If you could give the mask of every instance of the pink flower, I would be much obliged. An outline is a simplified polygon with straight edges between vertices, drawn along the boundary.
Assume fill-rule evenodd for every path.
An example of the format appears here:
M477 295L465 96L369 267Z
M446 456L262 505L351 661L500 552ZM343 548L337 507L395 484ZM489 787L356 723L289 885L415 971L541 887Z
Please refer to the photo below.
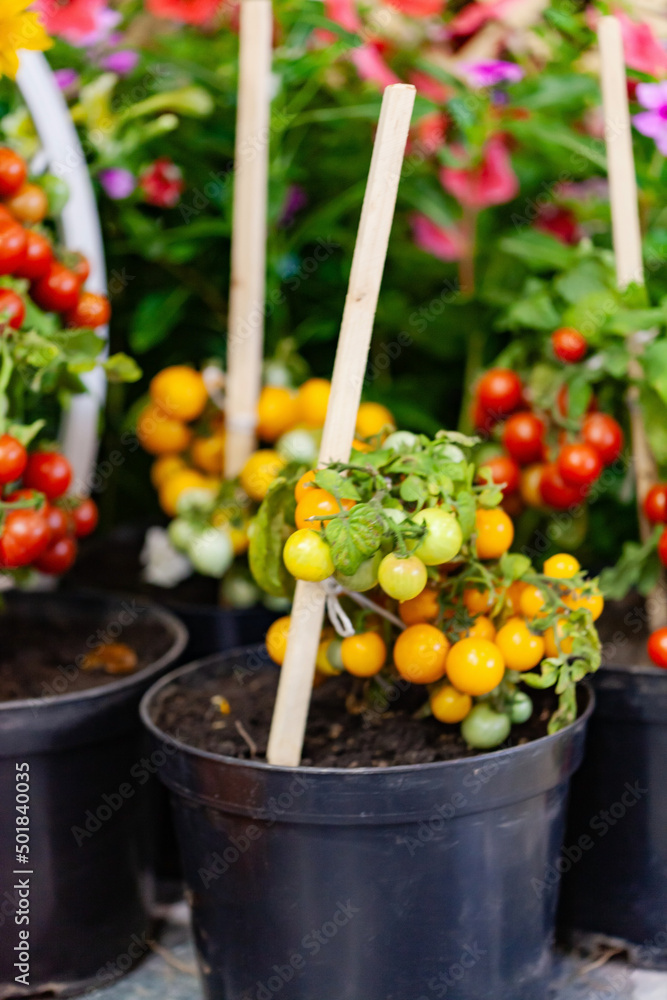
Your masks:
M59 36L71 44L78 46L92 45L105 38L121 19L121 15L109 9L106 0L61 0L55 3L51 0L35 0L34 7L41 15L43 24L48 34Z
M173 208L179 201L185 185L180 168L165 156L155 161L140 174L139 185L144 195L146 202L159 208Z
M391 6L409 16L418 18L434 16L442 14L445 6L445 0L384 0Z
M108 197L114 200L122 200L129 197L135 189L136 185L136 181L134 175L126 168L108 168L99 172L98 179Z
M154 16L199 26L206 25L212 21L223 5L224 0L146 0L146 8Z
M648 110L635 115L632 120L635 127L640 133L655 140L657 148L662 154L667 156L667 81L655 84L643 83L638 84L636 93L639 103Z
M472 3L467 6L450 22L448 29L450 36L470 36L489 21L502 19L508 9L520 0L491 0L487 3Z
M452 93L450 89L444 84L428 74L418 71L411 71L409 78L410 82L416 87L419 94L438 104L444 103Z
M417 247L443 261L454 261L459 260L467 253L467 241L458 227L446 228L438 225L429 217L423 214L414 213L410 220L413 232L413 238Z
M461 68L466 79L471 86L480 88L494 86L507 82L512 83L518 82L524 77L524 70L515 63L492 59L473 63L462 64Z
M449 122L447 116L441 112L435 111L420 118L414 127L413 140L411 144L411 153L427 156L434 154L445 145L446 133Z
M441 182L444 188L464 206L475 209L480 209L510 201L518 194L519 185L508 153L500 134L489 139L485 145L481 164L471 168L461 168L443 167L440 173Z
M328 18L350 32L355 33L361 32L363 26L357 10L357 6L355 0L325 0L325 13Z
M626 65L633 69L651 76L664 76L667 72L667 53L656 38L649 24L634 22L623 10L616 10L615 15L620 23L623 41Z
M402 82L384 61L377 48L371 44L365 44L351 51L350 57L356 68L361 79L376 83L383 89L387 86Z

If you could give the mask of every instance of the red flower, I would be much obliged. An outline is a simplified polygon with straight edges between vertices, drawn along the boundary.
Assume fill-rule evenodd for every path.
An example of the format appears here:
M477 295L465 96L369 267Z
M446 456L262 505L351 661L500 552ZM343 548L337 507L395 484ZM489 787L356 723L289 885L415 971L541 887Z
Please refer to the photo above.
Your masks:
M428 216L421 214L413 214L410 221L412 226L414 242L421 250L444 261L452 261L459 260L466 255L467 248L467 240L457 227L446 228L438 225Z
M149 12L157 17L179 21L195 25L204 25L212 21L223 5L226 0L146 0L146 7Z
M145 201L159 208L173 208L179 201L185 186L180 168L167 158L159 158L141 173L139 179L139 185L144 194Z
M407 15L414 17L428 17L438 15L442 13L445 5L445 0L385 0L389 5Z
M440 177L443 187L463 205L470 208L479 209L509 201L517 195L519 188L518 180L513 170L508 152L501 136L497 135L489 139L484 147L482 163L477 166L467 169L446 167L441 170Z
M438 104L444 103L452 93L451 89L430 75L419 71L411 71L409 78L410 82L416 87L419 94Z
M32 7L40 13L43 25L48 34L62 37L73 45L89 44L97 40L97 35L114 26L120 15L108 9L106 0L60 0L54 3L50 0L36 0Z
M534 225L536 229L550 234L560 241L566 244L576 244L581 237L581 231L576 217L572 211L564 207L551 204L546 204L540 208Z
M328 18L341 26L348 31L355 33L361 32L362 28L362 23L357 10L356 0L325 0L325 11Z
M489 21L502 19L508 9L520 0L491 0L487 3L478 2L467 5L452 21L448 26L448 31L451 36L468 36L473 34L480 28Z

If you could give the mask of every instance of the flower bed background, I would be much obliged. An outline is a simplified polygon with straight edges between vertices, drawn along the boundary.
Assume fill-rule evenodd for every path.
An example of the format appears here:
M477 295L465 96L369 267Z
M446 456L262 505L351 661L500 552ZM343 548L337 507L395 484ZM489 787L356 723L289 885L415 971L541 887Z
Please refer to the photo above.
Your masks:
M388 0L381 2L277 0L271 143L267 354L275 359L270 377L330 374L372 133L383 86L398 79L416 83L419 93L365 390L366 397L390 404L400 426L433 434L440 426L472 428L469 387L505 347L504 359L519 367L558 325L576 325L599 350L603 408L619 408L627 360L607 332L624 310L647 307L645 300L611 298L604 254L611 245L594 26L606 4L527 4L517 0L444 4L441 0ZM113 312L112 349L136 355L147 379L164 365L225 357L236 80L236 5L216 0L72 1L57 8L38 0L47 30L58 39L48 56L73 111L97 186L106 236ZM667 229L661 204L667 131L662 111L667 95L656 81L667 75L666 27L648 2L620 11L637 129L635 144L643 215L651 327L665 323ZM111 388L102 456L119 449L124 457L118 473L95 482L106 524L155 514L154 494L148 486L148 461L129 434L145 398L147 382ZM621 542L637 533L627 466L612 472L586 512L572 519L553 547L578 548L592 565L615 561ZM658 463L667 462L667 355L662 332L655 343L644 397ZM1 90L5 138L28 155L36 148L30 124L9 82ZM520 523L519 544L542 536L549 552L548 513L530 510ZM589 376L571 373L570 391L575 407L586 408ZM68 163L58 173L67 182Z

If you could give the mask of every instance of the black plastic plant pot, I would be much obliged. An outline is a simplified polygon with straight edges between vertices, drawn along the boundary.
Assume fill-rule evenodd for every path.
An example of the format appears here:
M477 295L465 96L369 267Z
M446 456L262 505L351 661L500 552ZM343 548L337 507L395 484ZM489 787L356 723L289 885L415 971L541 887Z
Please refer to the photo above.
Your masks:
M148 602L64 596L63 595L9 595L0 622L0 642L7 643L12 633L34 635L18 665L29 666L30 650L58 633L71 657L56 670L44 697L0 702L0 998L67 996L111 983L147 952L151 895L151 803L157 766L137 714L140 698L152 682L177 661L187 643L186 629L173 615ZM75 690L83 656L105 642L126 643L139 654L140 671L87 690Z
M131 593L143 595L164 605L174 612L186 625L190 636L185 659L194 660L219 652L263 641L270 624L283 612L273 612L261 604L248 608L225 608L216 603L220 581L195 574L172 589L147 584L141 577L142 569L140 558L147 527L124 524L112 530L108 536L92 539L84 546L75 566L64 582L71 589L85 588L92 591L119 594Z
M667 673L655 667L605 667L595 676L596 708L590 723L585 762L573 784L566 844L572 862L563 876L561 921L570 936L584 944L609 943L626 948L632 963L647 968L667 969L667 783L664 776L667 757Z
M193 922L204 994L207 1000L270 1000L277 995L300 1000L544 1000L550 975L557 897L541 888L562 847L569 779L581 761L592 697L587 689L580 718L563 732L511 749L448 762L375 769L346 770L278 767L233 759L192 748L174 739L174 751L159 776L170 788L186 878L193 907ZM186 693L211 677L223 677L261 654L244 649L176 670L152 687L142 702L142 718L159 747L169 738L155 722L165 694L176 684Z

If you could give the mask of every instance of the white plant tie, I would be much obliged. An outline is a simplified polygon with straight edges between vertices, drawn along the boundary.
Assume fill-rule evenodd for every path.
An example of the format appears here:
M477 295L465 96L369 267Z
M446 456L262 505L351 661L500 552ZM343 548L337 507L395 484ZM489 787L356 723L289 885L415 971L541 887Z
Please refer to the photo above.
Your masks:
M340 604L339 596L345 595L362 607L385 618L401 630L405 630L406 626L399 618L361 593L344 588L334 577L330 577L322 583L326 598L327 615L337 634L343 638L349 637L356 634L355 630L350 619Z

